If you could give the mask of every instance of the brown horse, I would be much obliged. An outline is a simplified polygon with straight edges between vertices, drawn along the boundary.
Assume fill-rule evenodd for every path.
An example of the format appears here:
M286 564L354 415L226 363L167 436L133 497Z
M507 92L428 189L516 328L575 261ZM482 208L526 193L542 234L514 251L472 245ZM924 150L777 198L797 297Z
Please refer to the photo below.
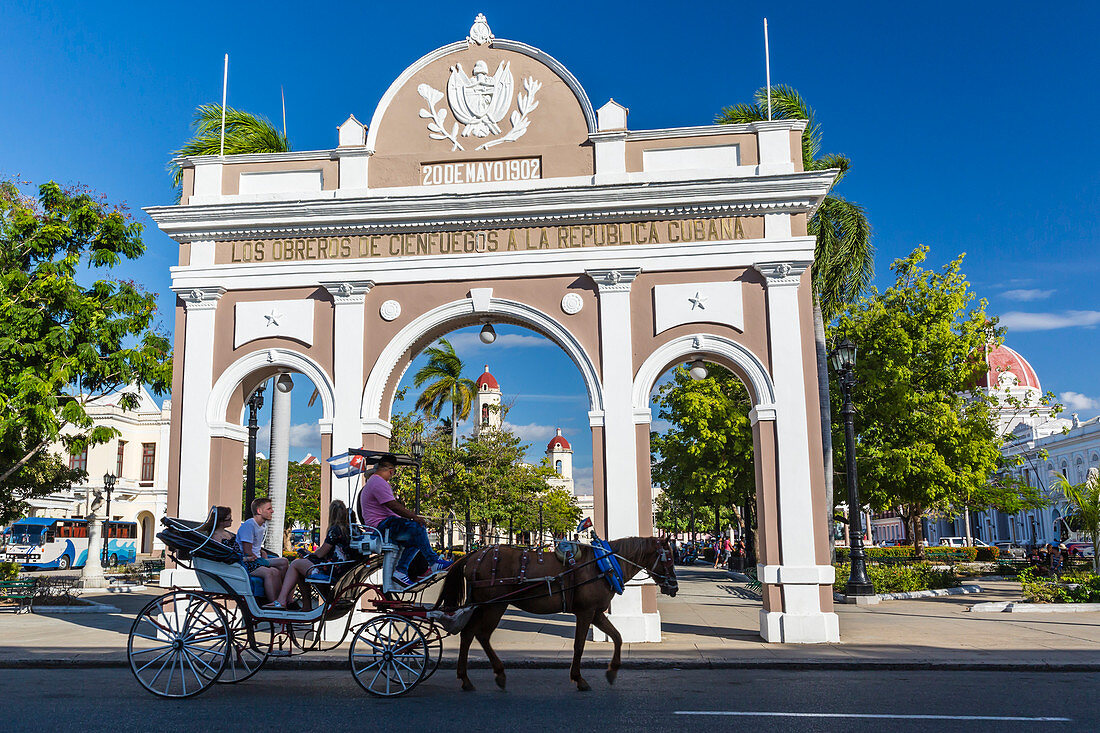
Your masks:
M593 547L581 545L572 565L563 564L554 553L507 546L490 547L463 557L448 571L436 607L449 612L466 603L476 608L462 631L457 671L463 690L475 690L467 675L468 653L473 639L477 638L491 663L498 686L505 689L506 677L503 664L490 645L490 637L509 605L537 614L573 613L576 617L574 654L569 676L581 692L591 689L580 673L580 662L589 628L593 624L614 641L614 654L605 675L610 683L614 683L619 669L622 643L621 635L605 615L615 593L596 565ZM631 537L609 542L620 563L624 582L631 580L640 572L647 572L658 584L662 593L675 596L677 589L672 551L666 539Z

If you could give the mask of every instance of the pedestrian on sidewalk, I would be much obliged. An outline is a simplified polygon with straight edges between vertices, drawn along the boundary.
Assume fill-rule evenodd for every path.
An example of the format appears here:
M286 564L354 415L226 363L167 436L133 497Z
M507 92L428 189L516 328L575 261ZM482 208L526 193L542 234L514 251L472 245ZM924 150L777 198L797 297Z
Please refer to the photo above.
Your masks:
M744 571L746 550L745 545L743 540L739 538L734 545L733 556L734 569L740 572Z

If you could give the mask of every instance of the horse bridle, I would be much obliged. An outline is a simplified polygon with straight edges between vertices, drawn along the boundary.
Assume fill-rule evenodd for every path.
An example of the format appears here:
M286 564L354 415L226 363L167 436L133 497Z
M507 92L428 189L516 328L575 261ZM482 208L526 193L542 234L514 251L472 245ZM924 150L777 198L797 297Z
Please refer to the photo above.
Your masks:
M674 568L672 575L656 572L657 567L670 562L671 555L669 550L662 546L659 546L657 555L651 567L647 568L615 553L617 558L647 573L648 576L660 586L666 588L678 588L678 583L675 578L674 573Z

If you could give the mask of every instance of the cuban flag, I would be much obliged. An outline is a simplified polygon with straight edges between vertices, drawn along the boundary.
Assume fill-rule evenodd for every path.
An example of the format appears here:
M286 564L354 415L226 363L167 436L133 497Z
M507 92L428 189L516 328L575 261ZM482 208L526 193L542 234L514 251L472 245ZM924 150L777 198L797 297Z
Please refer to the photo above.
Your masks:
M334 474L338 478L346 478L357 475L362 473L364 469L364 458L360 455L352 455L346 452L327 459Z
M578 534L583 531L587 529L591 529L593 525L591 518L585 518L578 526L576 531Z

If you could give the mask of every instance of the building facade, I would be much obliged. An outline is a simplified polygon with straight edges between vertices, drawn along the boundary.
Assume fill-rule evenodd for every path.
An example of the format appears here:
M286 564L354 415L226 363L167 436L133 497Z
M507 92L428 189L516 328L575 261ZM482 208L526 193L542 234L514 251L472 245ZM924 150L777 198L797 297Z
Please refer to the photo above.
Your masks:
M120 432L119 436L106 443L93 446L76 455L69 454L61 443L50 445L50 451L63 456L71 468L87 470L87 481L49 496L31 500L29 515L41 517L83 517L88 514L91 492L103 488L103 476L109 473L118 477L111 495L111 521L136 521L138 531L137 548L139 553L159 552L164 546L155 536L167 508L171 409L170 400L159 406L143 386L126 388L90 401L86 410L96 425L114 428ZM139 404L135 410L123 410L118 404L123 393L137 394Z

